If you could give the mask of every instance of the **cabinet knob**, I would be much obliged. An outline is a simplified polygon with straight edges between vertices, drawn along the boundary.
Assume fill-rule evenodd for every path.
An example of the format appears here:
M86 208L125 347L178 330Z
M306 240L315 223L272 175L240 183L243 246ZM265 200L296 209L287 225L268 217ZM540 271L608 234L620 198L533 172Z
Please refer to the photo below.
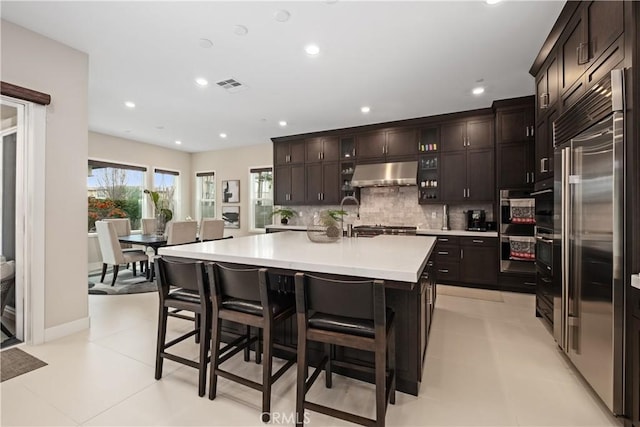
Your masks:
M589 62L589 54L588 43L580 43L577 48L576 50L577 56L577 64L579 65L583 65Z
M476 239L471 240L474 242L472 243L484 243L484 240Z
M549 106L549 94L547 93L542 93L540 96L539 108L542 109L547 109Z
M545 173L549 172L548 168L548 164L549 158L544 157L546 158L540 158L540 171L541 173Z

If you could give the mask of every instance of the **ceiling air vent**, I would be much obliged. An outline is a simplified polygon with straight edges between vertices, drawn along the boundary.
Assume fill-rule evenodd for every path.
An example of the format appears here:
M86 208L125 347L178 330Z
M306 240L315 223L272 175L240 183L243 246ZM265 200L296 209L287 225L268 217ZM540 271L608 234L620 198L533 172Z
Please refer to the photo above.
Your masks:
M228 79L216 82L217 85L231 93L233 93L246 89L246 86L236 80L231 78L232 79Z

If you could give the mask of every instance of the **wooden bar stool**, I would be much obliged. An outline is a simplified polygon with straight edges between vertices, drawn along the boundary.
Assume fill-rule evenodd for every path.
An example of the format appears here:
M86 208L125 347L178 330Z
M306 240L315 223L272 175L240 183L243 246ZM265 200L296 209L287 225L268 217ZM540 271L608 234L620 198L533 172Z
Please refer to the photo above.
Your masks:
M209 399L215 399L217 390L217 377L221 376L225 378L262 392L262 421L267 423L270 419L271 387L297 360L294 355L272 376L272 366L273 348L277 347L286 350L291 350L273 343L275 325L295 314L295 300L293 295L270 290L267 269L229 267L212 263L207 266L210 281L212 301L212 320L210 388ZM221 369L220 365L238 352L245 350L245 362L249 359L249 346L259 339L250 335L250 326L262 329L263 353L263 376L262 383L258 383ZM220 349L222 319L246 325L246 334ZM260 364L260 349L256 344L256 362Z
M162 258L157 258L155 263L159 294L160 298L158 332L156 359L155 380L162 378L163 362L164 358L198 369L199 373L199 385L198 390L199 396L204 396L206 388L206 373L209 360L208 354L210 339L210 326L211 308L210 289L206 280L205 266L203 262L192 262L188 263L168 261ZM168 316L178 317L190 321L194 321L193 317L180 314L175 311L170 312L169 309L174 309L178 311L189 311L195 314L195 326L193 330L169 342L165 342ZM199 343L199 360L195 361L173 354L166 352L168 348L194 335ZM179 288L170 292L171 286Z
M395 373L395 343L394 312L386 308L384 282L379 280L339 280L308 274L296 273L295 282L298 339L298 358L296 408L296 425L303 425L305 409L346 420L358 424L370 426L384 426L388 401L395 405L396 378ZM371 419L308 401L304 397L324 368L327 388L332 388L332 366L350 368L375 374L376 419ZM333 360L331 354L335 345L375 352L375 367L369 367ZM325 356L308 380L307 344L310 341L325 343Z

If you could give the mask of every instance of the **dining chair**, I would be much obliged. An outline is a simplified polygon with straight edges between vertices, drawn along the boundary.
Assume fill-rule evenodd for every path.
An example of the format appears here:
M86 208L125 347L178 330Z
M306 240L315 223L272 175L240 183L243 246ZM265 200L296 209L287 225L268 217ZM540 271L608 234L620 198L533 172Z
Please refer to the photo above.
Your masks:
M96 228L103 261L101 281L103 283L108 265L113 265L113 277L111 285L114 286L119 270L119 265L124 264L132 263L141 262L141 271L144 271L143 267L148 266L148 256L142 251L134 251L126 252L121 248L116 231L115 224L110 221L96 221ZM134 266L134 275L136 274Z
M6 336L10 337L14 335L1 321L2 316L4 316L4 312L7 305L10 300L14 299L15 291L15 261L5 261L3 257L0 261L0 327L2 331Z
M169 221L166 227L167 241L166 246L176 245L197 242L197 221ZM155 276L154 263L159 256L155 255L149 257L150 264L151 266L149 279L153 280Z
M202 218L199 233L199 237L201 241L218 240L223 238L224 234L224 220L220 219L208 218Z
M143 218L141 219L142 227L142 233L143 235L147 235L156 234L157 230L157 219L155 218Z
M127 236L132 234L131 229L131 223L129 218L107 218L102 220L104 221L111 222L115 225L117 237L123 236ZM132 247L132 244L128 243L120 242L120 245L124 252L131 252L140 251L144 252L143 250ZM134 262L133 268L134 276L136 273L136 267Z
M174 245L196 242L197 240L197 221L170 221L167 225L167 246Z
M340 280L320 275L297 273L295 277L295 288L298 343L296 409L296 425L304 425L304 411L310 410L362 425L384 426L388 402L395 404L396 377L394 312L386 306L384 282L380 280ZM325 386L332 389L332 366L355 369L374 374L376 418L371 419L306 400L306 395L323 369L325 370ZM333 359L334 346L354 348L374 353L374 367L364 366ZM308 377L308 342L324 343L325 354L312 375Z

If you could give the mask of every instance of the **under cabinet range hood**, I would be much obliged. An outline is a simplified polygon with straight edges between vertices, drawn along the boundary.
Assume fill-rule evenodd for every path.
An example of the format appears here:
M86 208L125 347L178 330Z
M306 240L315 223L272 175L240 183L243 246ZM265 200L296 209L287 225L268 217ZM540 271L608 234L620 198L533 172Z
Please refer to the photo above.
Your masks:
M406 186L417 185L417 173L418 165L417 161L411 161L407 162L382 163L374 164L360 164L356 165L353 177L351 183L353 187L396 186Z

